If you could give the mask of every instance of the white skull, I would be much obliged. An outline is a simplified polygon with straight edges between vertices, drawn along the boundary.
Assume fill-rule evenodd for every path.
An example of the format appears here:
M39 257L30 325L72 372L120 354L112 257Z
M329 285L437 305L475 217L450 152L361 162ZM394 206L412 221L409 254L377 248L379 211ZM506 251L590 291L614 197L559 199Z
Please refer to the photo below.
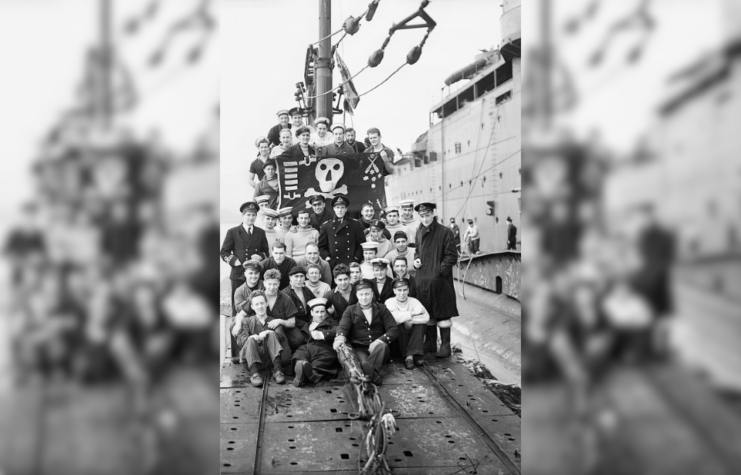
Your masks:
M325 193L330 193L335 189L338 182L344 173L344 164L340 159L334 158L326 158L318 161L315 171L315 176L319 184L321 191Z

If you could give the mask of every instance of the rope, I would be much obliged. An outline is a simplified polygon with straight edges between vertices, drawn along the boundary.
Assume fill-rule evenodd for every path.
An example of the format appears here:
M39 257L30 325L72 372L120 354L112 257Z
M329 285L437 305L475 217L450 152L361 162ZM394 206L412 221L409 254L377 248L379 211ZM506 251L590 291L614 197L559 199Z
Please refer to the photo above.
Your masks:
M331 37L345 30L343 29L345 28L340 28L340 29L317 41L313 43L310 43L309 46L313 46L325 40L326 39Z
M306 99L313 99L318 98L333 92L337 90L356 77L369 67L367 64L365 67L364 67L354 75L334 88L328 91L323 93L316 96L305 96Z
M387 81L407 64L406 62L405 62L385 79L380 83L371 89L359 95L358 98L359 98L371 92L382 85L383 84Z

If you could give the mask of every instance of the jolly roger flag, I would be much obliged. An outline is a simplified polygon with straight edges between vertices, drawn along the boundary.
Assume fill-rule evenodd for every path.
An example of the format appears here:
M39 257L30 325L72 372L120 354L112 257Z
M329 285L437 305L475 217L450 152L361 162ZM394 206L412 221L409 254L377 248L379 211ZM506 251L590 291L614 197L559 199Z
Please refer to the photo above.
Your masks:
M376 209L386 208L384 178L385 169L383 160L379 153L360 153L356 154L331 155L316 157L312 156L299 160L286 156L276 156L279 181L279 208L290 207L295 211L310 207L308 201L313 195L323 195L328 207L333 198L338 195L345 195L350 201L349 212L360 211L363 203L372 203Z

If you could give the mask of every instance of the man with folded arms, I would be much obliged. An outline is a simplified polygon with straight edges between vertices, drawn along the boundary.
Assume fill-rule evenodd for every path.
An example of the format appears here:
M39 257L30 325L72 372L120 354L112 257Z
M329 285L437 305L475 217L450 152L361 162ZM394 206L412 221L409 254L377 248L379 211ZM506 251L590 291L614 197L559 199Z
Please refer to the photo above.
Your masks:
M377 385L383 384L380 372L383 364L389 359L390 352L389 345L398 337L398 330L394 317L384 305L373 301L373 282L364 278L355 285L358 303L348 306L343 315L338 326L333 348L336 352L341 345L346 343L351 347L360 363L364 373ZM340 354L340 363L344 364L344 360Z
M295 374L294 386L299 387L308 383L314 384L326 377L336 377L339 368L337 354L332 346L336 334L337 322L328 317L327 309L328 301L322 297L310 300L307 304L310 310L312 319L311 324L303 326L302 331L306 339L307 343L298 348L293 356L292 362Z
M423 343L429 318L429 314L422 304L415 298L409 297L410 281L404 277L393 280L393 291L395 296L385 301L386 306L396 321L399 335L395 346L401 356L405 358L405 367L410 370L417 366L422 365L424 351Z

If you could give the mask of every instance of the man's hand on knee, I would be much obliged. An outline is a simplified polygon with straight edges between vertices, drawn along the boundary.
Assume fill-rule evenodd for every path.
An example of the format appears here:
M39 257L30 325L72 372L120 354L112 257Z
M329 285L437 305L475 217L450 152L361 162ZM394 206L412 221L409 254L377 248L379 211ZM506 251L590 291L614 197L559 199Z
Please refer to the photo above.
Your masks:
M385 346L387 344L386 343L380 340L374 340L370 345L368 349L369 353L373 353L373 352L376 348Z

